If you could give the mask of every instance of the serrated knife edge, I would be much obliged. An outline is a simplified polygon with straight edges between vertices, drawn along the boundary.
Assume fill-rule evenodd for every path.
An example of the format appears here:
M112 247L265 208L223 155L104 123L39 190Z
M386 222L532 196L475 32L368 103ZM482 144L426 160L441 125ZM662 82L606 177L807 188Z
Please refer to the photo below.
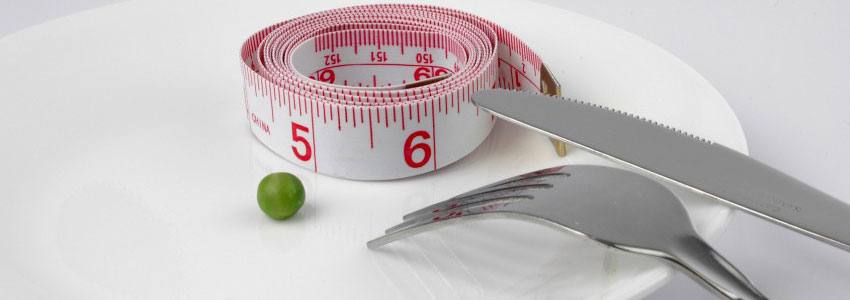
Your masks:
M663 179L677 183L698 192L726 202L744 210L846 250L850 252L850 206L797 180L732 149L674 128L630 114L602 106L564 98L507 90L486 90L474 94L473 101L481 108L501 118L533 129L599 155L633 167Z

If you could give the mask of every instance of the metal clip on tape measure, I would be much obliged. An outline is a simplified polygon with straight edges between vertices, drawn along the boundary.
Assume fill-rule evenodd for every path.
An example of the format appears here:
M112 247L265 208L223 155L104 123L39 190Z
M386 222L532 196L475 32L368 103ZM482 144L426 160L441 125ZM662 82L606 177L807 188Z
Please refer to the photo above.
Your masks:
M513 34L485 19L456 10L424 5L391 5L356 6L315 13L275 24L252 35L241 49L246 114L255 136L273 151L297 165L331 176L353 179L378 180L401 178L433 171L456 161L473 151L488 135L495 121L494 117L478 109L469 99L476 90L496 88L538 91L550 94L560 94L560 86L535 53ZM567 149L558 141L555 148L562 156Z

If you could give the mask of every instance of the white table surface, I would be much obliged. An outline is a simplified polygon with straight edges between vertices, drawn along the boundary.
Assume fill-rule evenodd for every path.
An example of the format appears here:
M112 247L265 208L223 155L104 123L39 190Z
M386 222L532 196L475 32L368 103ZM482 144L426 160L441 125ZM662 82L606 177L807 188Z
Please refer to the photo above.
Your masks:
M850 3L838 1L695 1L684 3L670 0L632 1L572 1L536 0L589 16L622 28L650 40L676 55L706 77L726 98L737 114L747 135L751 155L845 201L850 201L850 155L850 62L850 18ZM731 222L724 234L711 242L753 280L761 290L777 299L842 299L850 292L850 254L742 213ZM26 27L79 11L118 2L113 0L3 0L0 4L0 37ZM714 299L711 295L682 275L648 298L654 299Z

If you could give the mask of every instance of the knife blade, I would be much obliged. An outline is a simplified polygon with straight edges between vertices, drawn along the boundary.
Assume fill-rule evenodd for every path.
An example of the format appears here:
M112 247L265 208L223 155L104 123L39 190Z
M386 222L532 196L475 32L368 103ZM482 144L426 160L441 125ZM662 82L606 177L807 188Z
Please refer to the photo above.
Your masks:
M586 150L682 185L695 191L726 202L745 211L785 226L850 252L850 205L826 194L743 154L721 145L646 119L605 107L575 100L525 92L495 89L480 91L473 95L473 102L483 109L505 120L528 127Z

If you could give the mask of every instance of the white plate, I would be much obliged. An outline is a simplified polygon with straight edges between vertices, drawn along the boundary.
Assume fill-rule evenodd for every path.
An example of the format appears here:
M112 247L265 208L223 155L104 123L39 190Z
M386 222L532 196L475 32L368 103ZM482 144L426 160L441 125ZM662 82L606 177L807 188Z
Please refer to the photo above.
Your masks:
M643 296L665 281L672 271L655 261L609 250L599 244L537 225L494 220L459 225L401 241L382 251L368 251L364 243L400 220L401 214L497 179L556 164L606 162L575 149L566 159L556 159L546 138L501 122L475 154L435 174L390 182L354 182L307 173L279 159L254 140L244 119L237 51L243 39L256 30L280 20L344 4L311 1L255 3L195 3L187 1L124 2L66 17L0 39L0 163L3 167L0 210L0 293L14 299L48 296L67 298L302 298L497 298L534 297L557 298L622 298ZM687 65L650 43L614 27L563 10L526 2L491 1L487 6L471 2L439 1L435 4L461 8L498 22L525 39L557 73L568 95L651 117L746 152L745 140L735 116L717 91ZM308 198L304 209L292 220L277 223L265 217L257 207L254 190L261 177L271 171L293 171L305 182ZM708 237L721 230L730 217L730 209L680 191L700 232Z

